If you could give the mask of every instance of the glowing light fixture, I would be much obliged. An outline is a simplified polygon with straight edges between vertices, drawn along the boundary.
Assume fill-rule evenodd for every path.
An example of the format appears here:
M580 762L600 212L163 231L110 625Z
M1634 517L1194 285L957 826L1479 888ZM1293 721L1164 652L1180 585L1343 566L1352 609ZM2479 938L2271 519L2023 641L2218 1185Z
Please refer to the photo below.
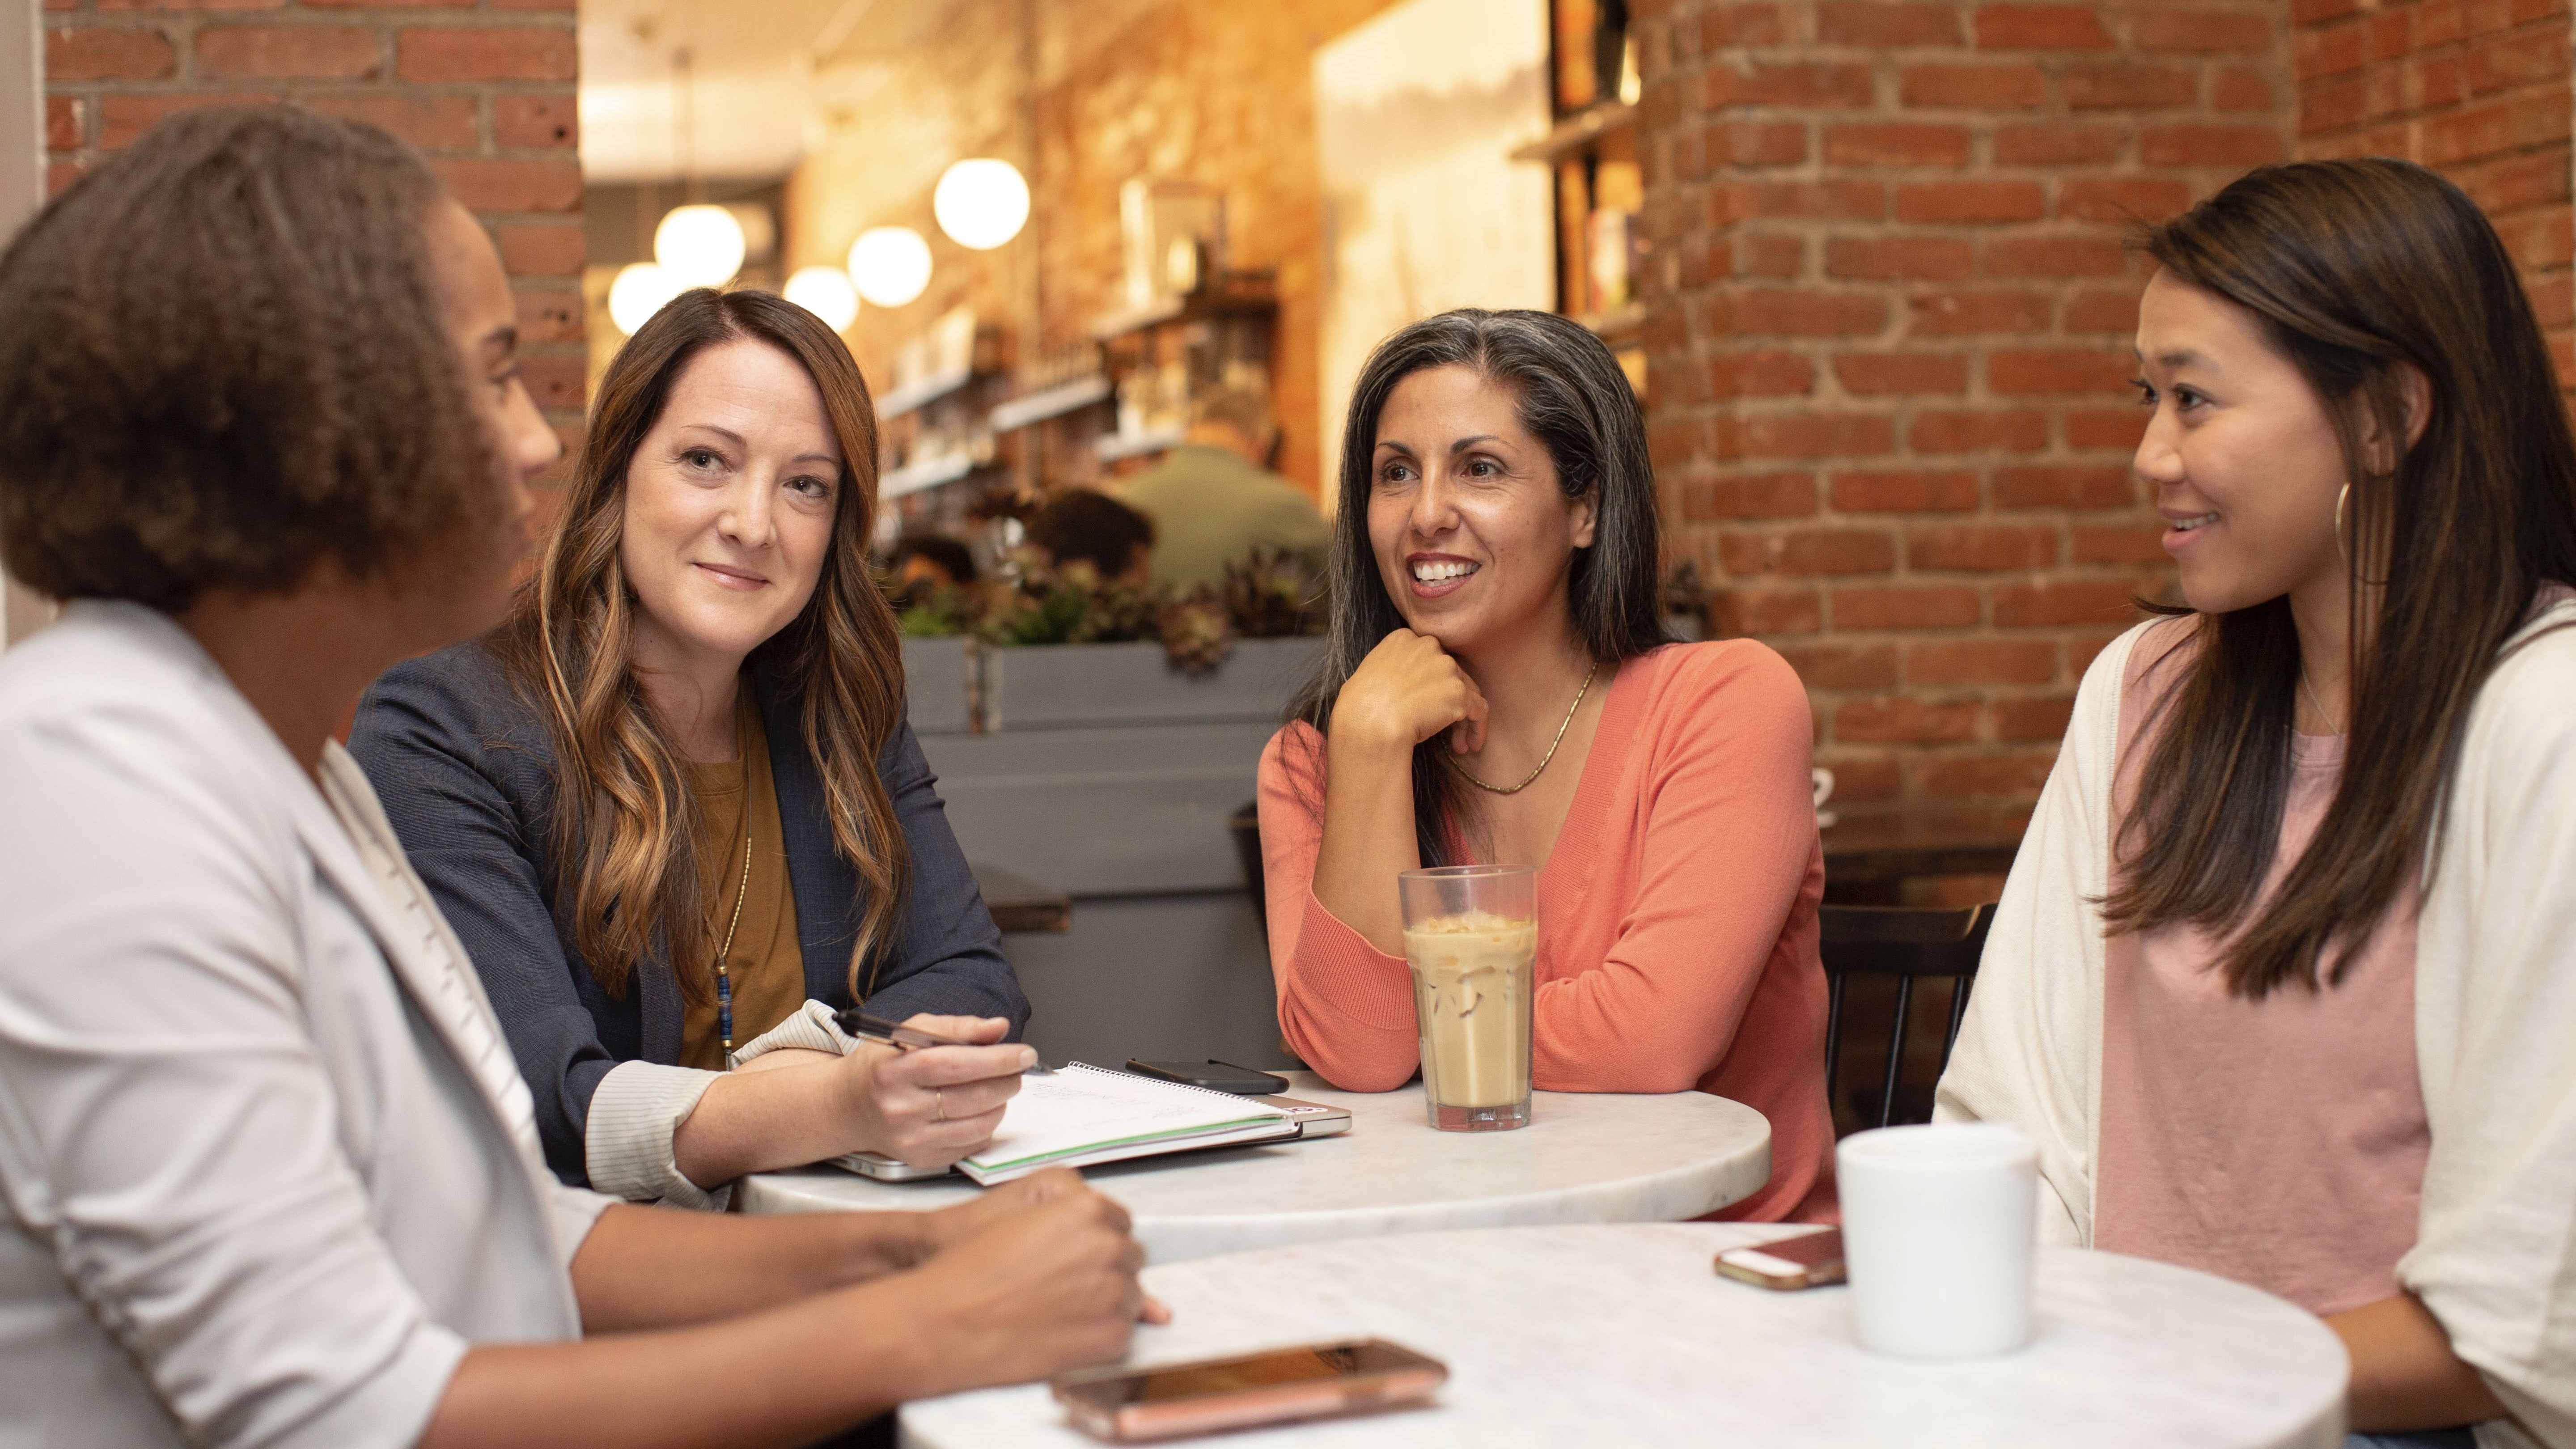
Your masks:
M1021 231L1030 213L1030 190L1020 172L1007 161L989 158L960 160L946 169L934 191L933 210L939 225L949 237L968 249L991 250L1007 243Z
M724 207L705 203L677 207L662 217L654 236L655 260L665 272L678 279L681 288L701 286L720 287L738 275L746 254L746 238L741 223Z
M622 268L613 281L609 296L611 318L622 333L632 336L665 305L688 286L663 267L651 262L637 262Z
M848 254L848 272L859 294L870 304L888 308L904 306L922 295L932 274L932 259L927 243L917 232L905 227L875 227L861 233Z
M787 279L783 289L784 298L813 313L836 332L845 332L855 319L860 308L860 298L848 274L841 268L816 264L799 269Z

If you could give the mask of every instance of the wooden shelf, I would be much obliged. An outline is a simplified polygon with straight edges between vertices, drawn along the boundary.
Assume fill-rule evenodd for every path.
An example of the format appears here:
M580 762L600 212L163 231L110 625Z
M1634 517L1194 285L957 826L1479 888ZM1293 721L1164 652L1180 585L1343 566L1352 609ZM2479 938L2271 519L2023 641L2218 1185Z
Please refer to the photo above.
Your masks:
M1227 316L1259 315L1275 312L1277 303L1270 273L1259 271L1223 274L1215 287L1180 297L1165 298L1147 306L1099 317L1089 329L1094 339L1107 342L1165 324Z
M1102 436L1095 443L1096 452L1101 461L1108 462L1165 450L1178 446L1185 440L1187 434L1179 429L1131 436L1113 433Z
M1114 392L1110 380L1105 374L1090 374L997 404L989 413L989 425L996 434L1010 432L1108 399Z
M1635 339L1642 330L1645 319L1645 307L1640 303L1632 302L1619 307L1601 312L1576 315L1573 319L1607 341L1617 343Z
M978 466L970 454L959 452L924 459L884 473L879 480L879 501L901 497L964 478Z
M880 420L902 416L956 392L965 387L979 375L970 368L935 374L908 385L890 391L877 400L876 410Z
M1594 143L1604 136L1634 126L1637 107L1624 102L1613 101L1598 105L1563 119L1544 137L1514 150L1510 158L1522 161L1551 162Z

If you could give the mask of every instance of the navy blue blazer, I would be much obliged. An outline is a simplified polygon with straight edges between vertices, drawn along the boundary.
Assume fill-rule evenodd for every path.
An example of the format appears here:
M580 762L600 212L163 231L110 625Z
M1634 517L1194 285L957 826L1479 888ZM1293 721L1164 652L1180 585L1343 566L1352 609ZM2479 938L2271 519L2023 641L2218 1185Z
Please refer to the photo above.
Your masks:
M601 1078L623 1061L675 1064L682 1045L684 1007L665 959L640 963L622 1000L610 997L596 982L558 911L551 811L556 760L545 724L481 642L468 642L397 666L379 679L361 701L349 747L368 775L410 858L473 959L531 1090L546 1159L563 1182L587 1186L583 1137L589 1104ZM1007 1017L1016 1040L1031 1011L944 813L927 760L907 723L887 742L877 765L911 854L911 890L895 942L876 967L872 1012L899 1020L918 1012ZM852 1004L848 976L863 901L856 872L836 851L819 776L789 690L766 669L754 668L756 696L767 731L809 997L839 1008Z

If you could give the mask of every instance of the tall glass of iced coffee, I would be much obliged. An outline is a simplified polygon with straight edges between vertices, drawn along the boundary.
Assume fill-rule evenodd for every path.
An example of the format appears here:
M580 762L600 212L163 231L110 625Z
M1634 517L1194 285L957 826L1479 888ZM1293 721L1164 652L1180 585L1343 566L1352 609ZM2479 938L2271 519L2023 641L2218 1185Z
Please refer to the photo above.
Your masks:
M1537 927L1534 866L1455 866L1404 872L1399 876L1406 950L1415 986L1420 1053L1430 1125L1443 1131L1490 1131L1520 1128L1530 1121L1532 1012Z

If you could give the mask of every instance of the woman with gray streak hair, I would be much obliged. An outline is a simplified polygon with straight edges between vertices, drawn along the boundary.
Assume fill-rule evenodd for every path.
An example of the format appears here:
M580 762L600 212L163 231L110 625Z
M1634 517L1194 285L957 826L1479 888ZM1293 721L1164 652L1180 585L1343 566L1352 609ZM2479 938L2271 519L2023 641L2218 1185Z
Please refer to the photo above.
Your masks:
M1822 1054L1827 989L1817 953L1823 866L1811 796L1812 745L1806 695L1785 660L1754 640L1672 644L1661 627L1656 496L1638 399L1606 346L1573 320L1536 312L1459 310L1411 324L1378 346L1355 384L1344 441L1325 660L1261 761L1259 806L1280 1029L1299 1057L1348 1090L1392 1090L1416 1071L1418 1036L1395 877L1416 867L1491 862L1539 866L1532 1072L1537 1090L1665 1094L1697 1087L1764 1112L1773 1130L1771 1181L1729 1217L1830 1219L1834 1202Z

